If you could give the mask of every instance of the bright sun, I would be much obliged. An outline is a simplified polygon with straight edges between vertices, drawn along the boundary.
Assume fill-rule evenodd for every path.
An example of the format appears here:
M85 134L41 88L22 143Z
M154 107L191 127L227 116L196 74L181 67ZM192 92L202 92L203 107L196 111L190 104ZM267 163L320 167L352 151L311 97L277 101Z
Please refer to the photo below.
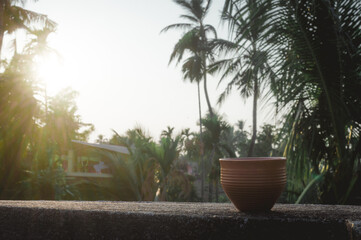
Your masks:
M51 56L46 56L40 60L37 64L37 74L40 79L41 82L44 83L45 87L46 87L47 91L50 95L54 95L64 88L70 86L69 82L67 81L64 64L62 63L61 59L57 56L53 56L49 55Z

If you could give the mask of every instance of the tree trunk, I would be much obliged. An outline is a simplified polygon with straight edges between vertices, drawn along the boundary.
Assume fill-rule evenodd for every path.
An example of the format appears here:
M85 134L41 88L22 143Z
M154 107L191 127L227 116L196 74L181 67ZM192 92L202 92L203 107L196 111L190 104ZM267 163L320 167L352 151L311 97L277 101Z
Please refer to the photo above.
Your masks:
M210 101L209 99L207 87L207 70L205 54L203 51L202 55L203 67L203 75L204 89L206 100L210 116L211 117L213 117L214 116Z
M4 32L5 32L4 19L5 4L4 0L0 0L0 62L1 60L1 51L3 42Z
M253 155L254 147L256 139L257 131L257 109L258 91L258 80L256 74L255 77L254 85L253 102L253 126L252 137L249 149L247 156L250 157L254 156Z
M207 44L207 41L204 29L202 22L200 24L201 42L202 43L201 50L201 57L203 69L203 73L204 89L206 100L210 116L213 117L213 111L210 102L208 94L207 85L207 67L206 54L206 50L205 48Z
M199 112L200 130L200 151L201 169L201 198L203 202L204 200L204 184L205 174L204 167L203 150L203 138L202 133L201 110L200 90L199 82L200 81L197 81L198 97Z

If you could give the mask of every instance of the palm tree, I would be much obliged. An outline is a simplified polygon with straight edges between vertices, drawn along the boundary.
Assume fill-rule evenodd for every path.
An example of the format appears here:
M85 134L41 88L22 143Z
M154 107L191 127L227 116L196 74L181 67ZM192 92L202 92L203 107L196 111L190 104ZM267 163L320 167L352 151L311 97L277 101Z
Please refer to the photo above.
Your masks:
M66 154L71 147L71 140L77 139L78 140L86 141L91 132L94 130L94 126L91 124L82 122L80 115L77 114L77 106L75 100L78 93L70 88L65 88L56 95L50 98L49 103L49 108L45 122L45 127L44 127L47 132L48 137L52 142L56 143L58 150L59 155Z
M198 103L199 111L200 136L201 162L202 166L201 197L203 200L204 178L205 178L204 173L203 149L201 111L200 89L199 84L203 78L205 96L209 112L213 116L213 111L210 102L207 89L207 58L213 58L211 45L207 38L207 34L210 33L217 37L216 31L214 27L208 24L204 24L203 21L207 14L212 0L202 1L204 0L175 0L175 3L181 6L188 13L180 16L182 18L187 19L191 23L179 23L170 25L164 28L161 32L166 32L171 29L185 29L186 31L175 46L170 58L169 63L175 60L179 63L182 59L184 54L187 53L191 55L184 62L182 67L183 77L191 82L197 82Z
M301 194L302 190L312 189L307 184L315 184L314 179L319 179L319 196L322 203L346 203L352 200L349 196L359 197L360 189L355 187L361 183L360 175L358 171L361 148L361 97L359 93L361 89L361 73L360 69L361 61L361 33L360 29L361 17L361 1L343 0L341 1L276 1L273 10L277 9L277 17L273 17L273 48L278 50L274 56L278 77L272 87L280 107L287 110L286 126L289 133L288 143L285 152L287 156L289 177L298 181L289 186L289 190Z
M44 27L49 27L47 28L53 29L56 25L56 23L52 21L45 15L30 11L16 5L19 1L23 7L28 0L16 1L18 0L0 0L0 58L1 56L1 51L3 39L5 33L11 34L18 29L24 29L28 31L32 31L30 26L35 23L40 24Z
M185 200L189 198L191 191L191 187L189 179L183 171L176 166L179 161L180 146L181 136L177 136L173 138L171 135L167 134L166 136L161 137L159 145L153 145L152 153L153 157L159 165L159 168L157 172L158 186L158 190L157 199L161 201L170 200L171 195L169 195L171 187L177 184L180 190L177 194L176 200L180 198Z
M198 142L199 142L199 134L195 132L191 132L189 128L188 128L181 130L181 138L182 152L184 158L185 156L188 160L193 161L199 161L199 156L200 146Z
M241 120L239 120L236 125L237 126L237 130L235 132L236 137L235 141L237 145L235 146L236 150L236 153L241 157L245 157L247 156L247 152L249 148L249 142L248 138L249 134L244 128L245 128L245 121Z
M36 56L41 56L46 54L55 53L59 57L59 53L54 49L48 46L48 36L56 31L55 26L48 26L50 27L45 27L41 29L28 29L29 33L34 36L25 46L24 48L24 52L29 55L33 57Z
M200 87L199 85L203 75L202 72L202 61L200 57L196 54L194 52L193 56L189 57L184 63L182 67L183 77L184 79L188 79L192 82L196 81L197 83L198 106L199 114L199 126L200 130L199 141L200 146L199 147L200 151L201 173L201 198L203 201L204 197L204 192L205 170L205 165L203 157L204 152L203 149L204 149L203 144L203 135L201 106L200 93Z
M175 46L170 58L170 62L176 60L178 64L182 59L185 52L191 53L191 57L186 60L183 66L183 70L191 82L195 80L198 84L201 79L200 76L202 76L204 85L204 90L207 104L210 114L213 115L213 111L211 105L207 89L207 58L212 58L212 48L207 37L207 33L212 33L216 39L217 36L216 31L212 25L206 24L203 21L207 14L212 0L202 1L204 0L174 0L176 4L180 5L187 13L179 17L186 19L191 23L179 23L170 25L164 28L161 32L166 32L171 29L185 29L186 31Z
M230 30L230 35L234 37L233 42L222 40L216 40L215 45L220 51L233 52L233 57L216 62L211 67L212 71L224 71L220 81L221 82L229 76L232 76L225 90L218 99L218 103L222 103L232 90L234 86L240 91L240 95L246 99L253 95L253 116L252 114L253 124L252 137L247 154L250 158L253 154L257 133L257 107L261 92L262 84L268 77L273 76L267 63L268 59L264 44L267 27L268 14L267 10L271 7L271 1L264 1L248 0L246 1L226 1L222 17L229 22Z
M357 1L346 0L338 1L273 1L269 8L265 12L266 21L261 17L254 18L250 25L257 26L266 23L263 29L267 30L266 41L267 47L266 51L275 74L270 80L272 92L276 98L277 108L281 109L286 113L286 117L283 132L288 132L288 141L285 151L288 161L288 173L289 180L288 191L297 193L289 199L294 200L299 196L306 196L305 191L316 189L310 185L318 185L320 201L326 203L346 203L359 196L361 183L358 167L361 149L361 122L361 105L360 90L361 38L360 24L361 20L361 3ZM243 3L260 4L264 1L227 0L225 5L228 10L237 11L236 6ZM256 43L261 46L265 38L261 37ZM263 12L260 7L254 16ZM242 37L242 30L234 34ZM238 8L241 13L243 8ZM262 65L262 60L257 62Z
M121 155L107 152L104 154L111 160L113 169L113 178L109 186L106 187L107 191L117 200L148 201L153 201L155 197L157 186L155 179L156 170L158 166L152 154L153 149L155 144L151 137L147 136L141 128L137 128L127 131L126 135L120 136L116 131L109 143L126 146L131 155L127 158Z
M174 128L174 127L167 126L167 129L162 131L161 136L162 137L171 138L173 134Z
M212 116L209 114L206 118L202 119L203 125L205 129L204 134L204 139L205 147L209 153L209 167L208 171L210 184L209 185L209 201L212 202L213 192L214 185L216 190L215 194L216 196L216 201L218 201L218 187L220 172L220 168L218 159L224 157L236 157L234 151L232 151L232 147L227 145L226 137L227 139L230 128L229 124L220 116L216 114Z

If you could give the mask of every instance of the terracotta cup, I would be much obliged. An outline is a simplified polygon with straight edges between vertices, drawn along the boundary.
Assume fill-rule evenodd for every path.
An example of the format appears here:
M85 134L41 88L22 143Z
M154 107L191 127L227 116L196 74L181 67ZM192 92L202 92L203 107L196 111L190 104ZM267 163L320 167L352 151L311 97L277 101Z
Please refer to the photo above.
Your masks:
M220 159L221 173L221 183L224 190L228 197L239 211L266 211L272 208L282 192L286 183L286 158L280 157L256 157L252 158L232 158Z

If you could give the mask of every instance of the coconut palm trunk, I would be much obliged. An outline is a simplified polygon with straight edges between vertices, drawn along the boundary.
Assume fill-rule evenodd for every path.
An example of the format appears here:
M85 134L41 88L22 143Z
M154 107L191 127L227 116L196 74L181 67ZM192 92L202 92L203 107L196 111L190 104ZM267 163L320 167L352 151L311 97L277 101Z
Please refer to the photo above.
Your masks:
M203 49L201 53L202 55L201 59L202 59L203 72L203 76L204 90L206 100L210 117L213 118L214 115L210 101L207 88L207 65L206 54L204 50L205 49ZM210 179L209 181L208 201L211 202L212 202L213 198L213 183ZM206 43L206 39L204 35L203 35L201 35L202 37L202 41L203 48L205 48ZM210 160L209 158L209 164L212 165L213 155L212 153ZM203 29L203 27L201 24L201 29ZM204 34L204 31L205 30L201 31Z
M202 118L201 111L201 105L200 94L200 90L199 81L197 81L198 98L199 112L200 131L200 152L201 170L201 196L202 202L204 199L204 186L205 172L204 170L205 168L203 154L203 142L202 123L201 116Z
M252 73L253 81L253 112L252 119L253 123L252 124L252 136L250 145L249 150L247 155L248 157L252 157L253 155L255 143L257 135L257 103L259 90L258 77L258 70L257 64L256 62L252 62L253 68L253 75ZM253 55L258 54L257 47L256 43L257 39L252 38L252 41ZM254 60L254 56L252 57Z
M248 157L252 157L253 155L254 149L257 133L257 109L258 91L258 81L257 76L255 76L254 85L253 104L253 111L252 122L253 120L252 127L252 136L250 145L249 150L247 155Z
M202 54L203 68L204 66L203 74L203 78L204 88L205 96L209 112L211 117L215 116L214 115L210 101L207 88L207 65L206 59L204 51Z

